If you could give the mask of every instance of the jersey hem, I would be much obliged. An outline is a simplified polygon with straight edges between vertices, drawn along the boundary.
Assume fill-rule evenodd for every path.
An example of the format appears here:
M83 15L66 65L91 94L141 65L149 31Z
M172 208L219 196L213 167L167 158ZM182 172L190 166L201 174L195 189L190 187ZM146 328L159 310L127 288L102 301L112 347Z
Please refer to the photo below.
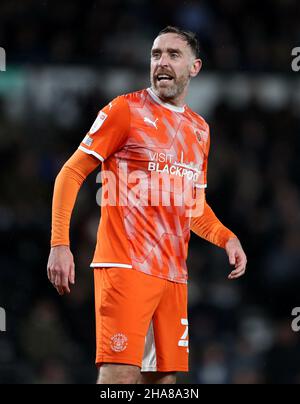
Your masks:
M101 263L96 262L98 263L92 263L91 262L90 267L94 268L101 267L115 267L126 268L130 269L133 268L132 265L128 264L118 263L99 262Z
M91 269L92 268L112 268L116 267L117 268L121 268L132 269L149 276L151 276L162 279L167 280L167 281L182 284L187 284L188 282L188 278L182 279L172 279L164 275L158 274L152 274L144 271L140 269L136 269L136 268L129 264L118 263L106 262L98 262L94 263L94 262L90 264Z
M201 189L206 188L207 188L207 184L195 184L194 186L197 188Z

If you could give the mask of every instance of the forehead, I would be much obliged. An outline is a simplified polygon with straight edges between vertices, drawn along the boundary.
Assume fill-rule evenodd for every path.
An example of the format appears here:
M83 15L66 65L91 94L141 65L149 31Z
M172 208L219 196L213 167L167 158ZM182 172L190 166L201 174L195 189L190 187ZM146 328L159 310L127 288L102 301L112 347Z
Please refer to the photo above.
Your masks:
M183 52L190 52L190 48L188 44L182 37L177 34L173 33L167 33L161 35L157 37L156 38L153 43L152 49L157 49L166 50L171 48L174 49L179 49Z

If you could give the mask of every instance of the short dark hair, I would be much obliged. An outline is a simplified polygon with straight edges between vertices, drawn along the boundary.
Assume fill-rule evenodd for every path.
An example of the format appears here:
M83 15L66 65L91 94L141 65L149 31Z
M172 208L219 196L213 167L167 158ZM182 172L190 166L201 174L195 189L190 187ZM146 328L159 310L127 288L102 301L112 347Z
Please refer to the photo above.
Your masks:
M158 34L158 36L169 33L173 33L178 35L184 40L187 42L196 58L198 58L200 53L199 44L198 38L197 38L196 34L190 31L186 31L182 29L175 26L168 26L161 30Z

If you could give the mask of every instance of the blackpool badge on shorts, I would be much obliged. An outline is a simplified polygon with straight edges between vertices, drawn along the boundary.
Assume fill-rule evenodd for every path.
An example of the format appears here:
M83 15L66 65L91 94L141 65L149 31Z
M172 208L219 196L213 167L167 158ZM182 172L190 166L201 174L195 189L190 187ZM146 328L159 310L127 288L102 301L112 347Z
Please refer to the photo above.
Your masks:
M128 343L128 338L122 333L117 333L111 337L111 349L116 352L120 352L124 351L127 347Z

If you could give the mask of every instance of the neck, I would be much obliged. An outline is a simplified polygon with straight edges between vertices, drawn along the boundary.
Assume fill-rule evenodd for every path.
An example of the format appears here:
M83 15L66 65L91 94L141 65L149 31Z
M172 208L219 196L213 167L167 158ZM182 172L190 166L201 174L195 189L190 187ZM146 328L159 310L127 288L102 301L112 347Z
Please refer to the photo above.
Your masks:
M151 87L151 89L157 97L159 97L162 102L178 107L184 107L185 103L186 94L187 92L187 88L185 88L183 92L179 95L176 97L172 98L168 98L160 96L158 92L156 91L154 87Z

